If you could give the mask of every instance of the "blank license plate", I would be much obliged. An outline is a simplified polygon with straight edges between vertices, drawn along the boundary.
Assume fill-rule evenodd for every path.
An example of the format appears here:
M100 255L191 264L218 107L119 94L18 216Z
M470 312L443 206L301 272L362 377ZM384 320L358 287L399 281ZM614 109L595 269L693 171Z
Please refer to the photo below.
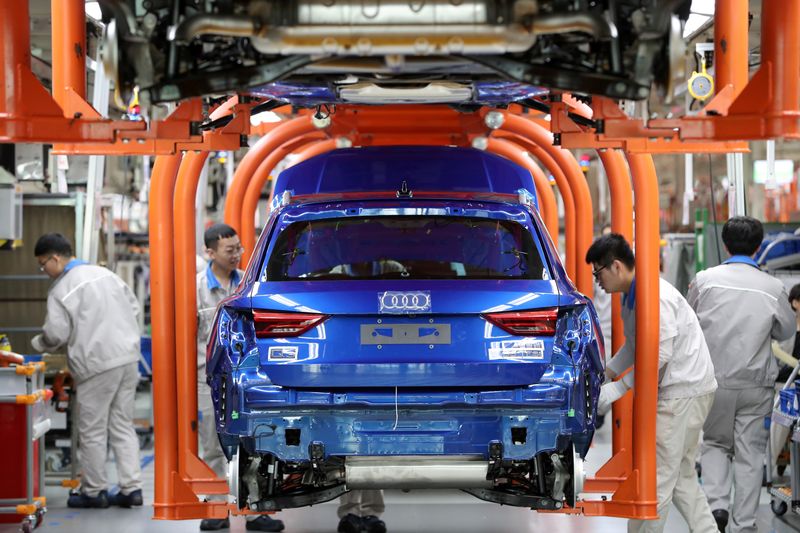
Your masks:
M361 324L360 329L360 344L366 345L411 344L451 344L451 326L447 324L424 324L420 325L408 324L395 324L391 325L379 324Z

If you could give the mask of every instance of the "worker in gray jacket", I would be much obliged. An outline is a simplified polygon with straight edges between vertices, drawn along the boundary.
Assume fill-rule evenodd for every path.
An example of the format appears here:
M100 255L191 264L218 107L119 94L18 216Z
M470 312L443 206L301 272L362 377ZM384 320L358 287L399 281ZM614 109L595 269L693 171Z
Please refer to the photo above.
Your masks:
M227 462L220 445L216 429L216 423L211 396L211 390L207 383L206 368L206 348L212 332L212 328L218 304L234 292L243 276L243 272L238 267L244 250L235 229L225 224L214 224L204 232L204 242L209 260L207 266L197 274L197 369L198 409L200 413L199 428L199 438L203 459L218 477L225 479L227 474ZM285 529L282 521L273 519L267 515L248 515L246 525L246 530L277 532ZM230 527L229 518L222 519L203 519L200 524L200 530L207 531L226 529Z
M674 503L693 533L715 533L716 525L699 485L694 466L700 433L713 400L713 394L717 386L709 353L696 317L684 298L672 285L661 279L659 285L659 350L657 354L659 371L656 428L657 493L659 518L655 520L629 520L628 531L661 533L664 529L670 504ZM607 411L611 404L633 387L636 338L635 260L633 252L623 236L611 233L598 238L587 251L586 262L593 266L593 275L604 291L622 293L622 316L626 342L608 363L606 373L609 380L624 375L621 379L602 385L597 409L599 414Z
M42 235L35 244L34 251L40 270L55 280L48 292L46 317L42 333L32 339L33 348L40 352L53 352L66 346L68 366L77 390L79 448L82 474L80 491L69 495L68 506L80 508L104 508L112 504L127 507L142 505L142 489L138 440L133 423L135 390L139 379L140 335L137 319L139 305L131 290L116 274L105 268L88 264L75 258L69 241L60 233ZM106 465L108 443L114 452L120 492L110 497L107 492Z
M699 272L689 288L688 301L697 314L712 356L719 386L704 431L701 461L704 488L720 531L724 530L730 516L732 532L757 532L756 521L768 433L763 420L771 413L774 386L778 372L778 366L771 352L771 339L784 340L794 335L796 327L795 315L789 303L786 289L780 281L760 270L753 258L763 239L762 223L752 217L738 216L726 221L722 231L724 245L731 257L721 265ZM733 506L730 501L731 485L731 465L734 490Z

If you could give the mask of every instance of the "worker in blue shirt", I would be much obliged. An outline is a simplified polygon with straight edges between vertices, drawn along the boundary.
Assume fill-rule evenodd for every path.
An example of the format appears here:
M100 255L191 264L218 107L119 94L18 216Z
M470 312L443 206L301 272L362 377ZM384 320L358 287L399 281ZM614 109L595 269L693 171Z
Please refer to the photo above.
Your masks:
M238 268L244 250L235 229L225 224L215 224L204 232L204 242L209 260L208 265L197 274L197 367L198 409L201 415L198 426L198 433L203 459L221 479L227 478L227 462L218 440L210 388L206 381L206 347L211 334L217 306L224 299L232 294L238 286L243 274ZM267 515L248 515L245 530L277 532L284 529L284 523ZM230 528L229 518L222 519L205 519L201 521L200 528L204 532Z
M81 490L70 495L67 504L74 508L107 508L110 504L124 507L141 506L143 502L138 440L133 423L135 390L139 381L140 333L137 316L140 311L138 302L130 288L113 271L75 259L70 241L58 232L41 235L33 248L41 271L54 280L48 292L46 318L41 333L32 339L32 347L39 352L53 352L66 349L67 362L77 390L79 448L81 468ZM114 452L120 491L109 496L106 466L109 445Z
M727 221L722 229L722 240L731 257L721 265L699 272L690 286L687 299L697 315L712 357L718 387L711 410L705 424L701 458L703 486L720 531L724 531L731 517L730 532L757 532L756 521L768 435L764 420L771 412L774 386L778 373L778 365L772 354L771 341L788 339L796 333L796 317L789 303L787 292L782 282L761 270L753 259L763 240L763 226L756 218L738 215ZM735 488L731 506L731 479Z

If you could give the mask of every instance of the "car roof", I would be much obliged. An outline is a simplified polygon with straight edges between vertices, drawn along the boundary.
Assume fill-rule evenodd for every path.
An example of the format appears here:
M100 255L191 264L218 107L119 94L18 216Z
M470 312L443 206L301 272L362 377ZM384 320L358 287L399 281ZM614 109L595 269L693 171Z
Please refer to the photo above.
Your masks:
M405 185L410 192L434 192L451 191L456 195L466 193L518 194L522 188L532 197L533 205L537 206L533 179L529 171L504 158L477 149L433 146L388 146L339 149L309 159L281 172L275 182L273 196L278 199L288 190L292 196L319 195L338 193L357 193L401 191Z

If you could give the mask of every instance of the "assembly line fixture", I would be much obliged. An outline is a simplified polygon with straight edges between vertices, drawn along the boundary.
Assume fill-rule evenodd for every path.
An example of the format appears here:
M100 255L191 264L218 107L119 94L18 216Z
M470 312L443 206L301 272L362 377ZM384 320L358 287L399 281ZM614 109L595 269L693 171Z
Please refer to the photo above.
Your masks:
M600 149L612 193L613 228L630 237L631 204L627 199L630 186L618 148L626 155L634 191L637 310L636 382L629 438L615 440L613 457L586 486L586 492L614 492L610 500L585 499L567 512L640 518L656 517L655 420L657 389L658 317L658 260L659 256L658 183L650 153L680 153L688 151L741 151L747 147L736 140L800 136L800 97L796 72L800 66L800 0L764 0L762 16L762 65L755 77L743 87L741 47L731 48L717 63L719 91L700 116L650 121L647 125L626 116L612 100L595 97L588 106L593 112L591 120L577 122L570 115L576 109L587 115L587 106L561 97L551 102L551 137L528 125L535 123L505 111L502 127L492 128L483 122L486 113L463 114L454 122L447 107L428 107L425 123L391 117L395 110L374 108L356 114L337 113L329 128L329 137L349 137L354 145L416 143L469 145L476 136L485 136L489 129L506 130L539 146L563 173L562 196L569 190L574 202L573 270L579 289L591 295L591 276L581 259L592 238L584 217L591 219L591 201L586 203L583 176L577 173L564 148ZM196 455L195 395L194 322L194 204L188 200L196 186L204 155L193 152L180 156L179 150L234 149L249 130L248 113L254 102L228 104L232 118L215 133L197 131L204 112L200 100L185 101L167 121L147 123L112 121L98 115L85 100L85 87L68 85L84 64L68 57L75 41L85 42L79 23L65 24L63 32L54 35L54 71L60 72L52 98L30 72L28 7L7 2L0 4L0 24L5 38L0 46L4 60L0 90L0 140L8 142L62 142L62 152L119 154L136 153L159 154L153 176L150 213L156 442L155 518L178 519L227 516L228 506L223 502L200 502L196 495L225 492L224 481L216 479ZM271 152L314 131L302 116L297 131L283 128L239 169L226 206L226 221L241 229L252 224L251 201L244 207L250 180ZM746 1L719 2L715 18L718 35L733 35L746 17ZM75 0L64 4L65 16L74 21L84 6ZM527 151L527 141L518 146Z

